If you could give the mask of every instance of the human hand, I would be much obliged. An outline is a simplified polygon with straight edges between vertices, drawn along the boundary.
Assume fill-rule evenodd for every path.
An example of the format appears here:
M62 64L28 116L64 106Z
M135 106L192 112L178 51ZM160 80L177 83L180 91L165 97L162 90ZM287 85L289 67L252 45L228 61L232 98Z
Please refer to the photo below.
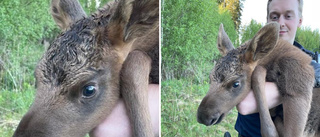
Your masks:
M115 107L111 113L103 122L90 132L90 136L95 137L104 137L108 136L115 137L119 136L124 137L131 137L132 135L132 131L128 114L127 113L126 108L124 102L121 98L117 103ZM159 85L157 84L150 84L148 88L149 112L150 110L151 119L153 127L153 131L156 136L158 136L160 131L159 126L159 119L160 115L159 114L160 110L159 105L160 107L159 100L160 102L159 93Z

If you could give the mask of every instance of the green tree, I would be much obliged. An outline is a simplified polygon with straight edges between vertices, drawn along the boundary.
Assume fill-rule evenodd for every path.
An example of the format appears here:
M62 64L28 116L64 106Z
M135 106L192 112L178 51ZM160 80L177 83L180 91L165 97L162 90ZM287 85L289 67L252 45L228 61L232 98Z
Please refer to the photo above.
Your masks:
M241 24L241 19L243 6L243 2L246 0L217 0L217 2L219 5L219 11L222 12L230 12L233 21L236 29L239 30L239 28Z
M261 29L263 25L260 23L259 23L252 19L249 24L250 25L244 26L243 27L241 30L241 43L243 43L248 40L252 39L254 36L258 31L259 30Z
M314 52L317 51L319 52L320 50L320 34L318 29L314 30L313 30L309 27L301 27L303 28L298 28L295 39L298 42L302 45L307 49Z
M17 39L21 42L35 42L47 37L54 37L57 33L56 27L48 12L49 6L49 2L36 0L32 1L10 0L1 0L0 3L0 32L0 41L13 42Z

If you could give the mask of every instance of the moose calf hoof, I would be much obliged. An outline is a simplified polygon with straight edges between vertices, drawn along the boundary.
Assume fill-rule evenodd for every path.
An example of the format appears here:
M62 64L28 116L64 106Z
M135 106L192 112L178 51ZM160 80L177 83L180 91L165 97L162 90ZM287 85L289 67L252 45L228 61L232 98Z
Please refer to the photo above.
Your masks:
M224 137L231 137L231 134L227 131L226 133L225 131Z

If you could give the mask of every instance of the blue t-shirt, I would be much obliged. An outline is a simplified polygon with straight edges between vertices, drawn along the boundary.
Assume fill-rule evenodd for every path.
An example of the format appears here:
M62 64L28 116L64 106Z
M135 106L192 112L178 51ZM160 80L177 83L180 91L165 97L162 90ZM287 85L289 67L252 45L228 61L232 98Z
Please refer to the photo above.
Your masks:
M246 115L242 115L239 113L238 112L237 122L236 120L235 128L241 136L246 137L261 137L260 126L260 122L259 113L257 113ZM306 53L306 54L313 55L313 53L303 48L298 42L294 42L294 46L298 47L300 49Z
M246 115L242 115L239 113L238 112L238 117L236 123L235 128L241 136L246 137L261 137L260 128L260 122L259 113L257 113Z

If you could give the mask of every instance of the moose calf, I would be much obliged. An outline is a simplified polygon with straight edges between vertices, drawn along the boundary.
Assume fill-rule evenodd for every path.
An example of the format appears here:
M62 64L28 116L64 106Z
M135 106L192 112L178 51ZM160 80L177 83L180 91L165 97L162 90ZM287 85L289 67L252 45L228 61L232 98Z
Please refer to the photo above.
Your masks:
M320 136L320 113L320 101L317 99L320 95L319 89L313 89L314 75L314 70L310 64L311 58L293 45L283 40L279 39L279 24L275 23L269 23L259 30L253 39L246 42L242 45L235 49L224 30L222 24L220 27L217 46L220 52L223 56L216 64L210 75L210 88L207 94L203 99L198 109L197 116L198 122L208 126L214 124L218 124L230 110L245 98L250 90L253 90L256 98L260 114L262 136L270 137L273 136L298 137L307 136ZM281 95L282 105L269 111L266 103L264 87L265 81L275 82Z
M95 127L109 115L115 105L121 94L126 104L132 124L134 136L153 136L147 102L147 88L149 80L149 73L154 79L150 80L156 82L158 79L158 68L151 69L151 63L153 61L152 67L157 67L158 55L158 34L159 4L158 0L123 0L111 2L90 16L87 16L77 0L52 0L51 7L53 17L57 24L63 31L51 44L37 65L35 72L37 90L35 100L27 113L20 122L15 132L14 137L49 137L53 136L72 137L78 137L83 136Z

